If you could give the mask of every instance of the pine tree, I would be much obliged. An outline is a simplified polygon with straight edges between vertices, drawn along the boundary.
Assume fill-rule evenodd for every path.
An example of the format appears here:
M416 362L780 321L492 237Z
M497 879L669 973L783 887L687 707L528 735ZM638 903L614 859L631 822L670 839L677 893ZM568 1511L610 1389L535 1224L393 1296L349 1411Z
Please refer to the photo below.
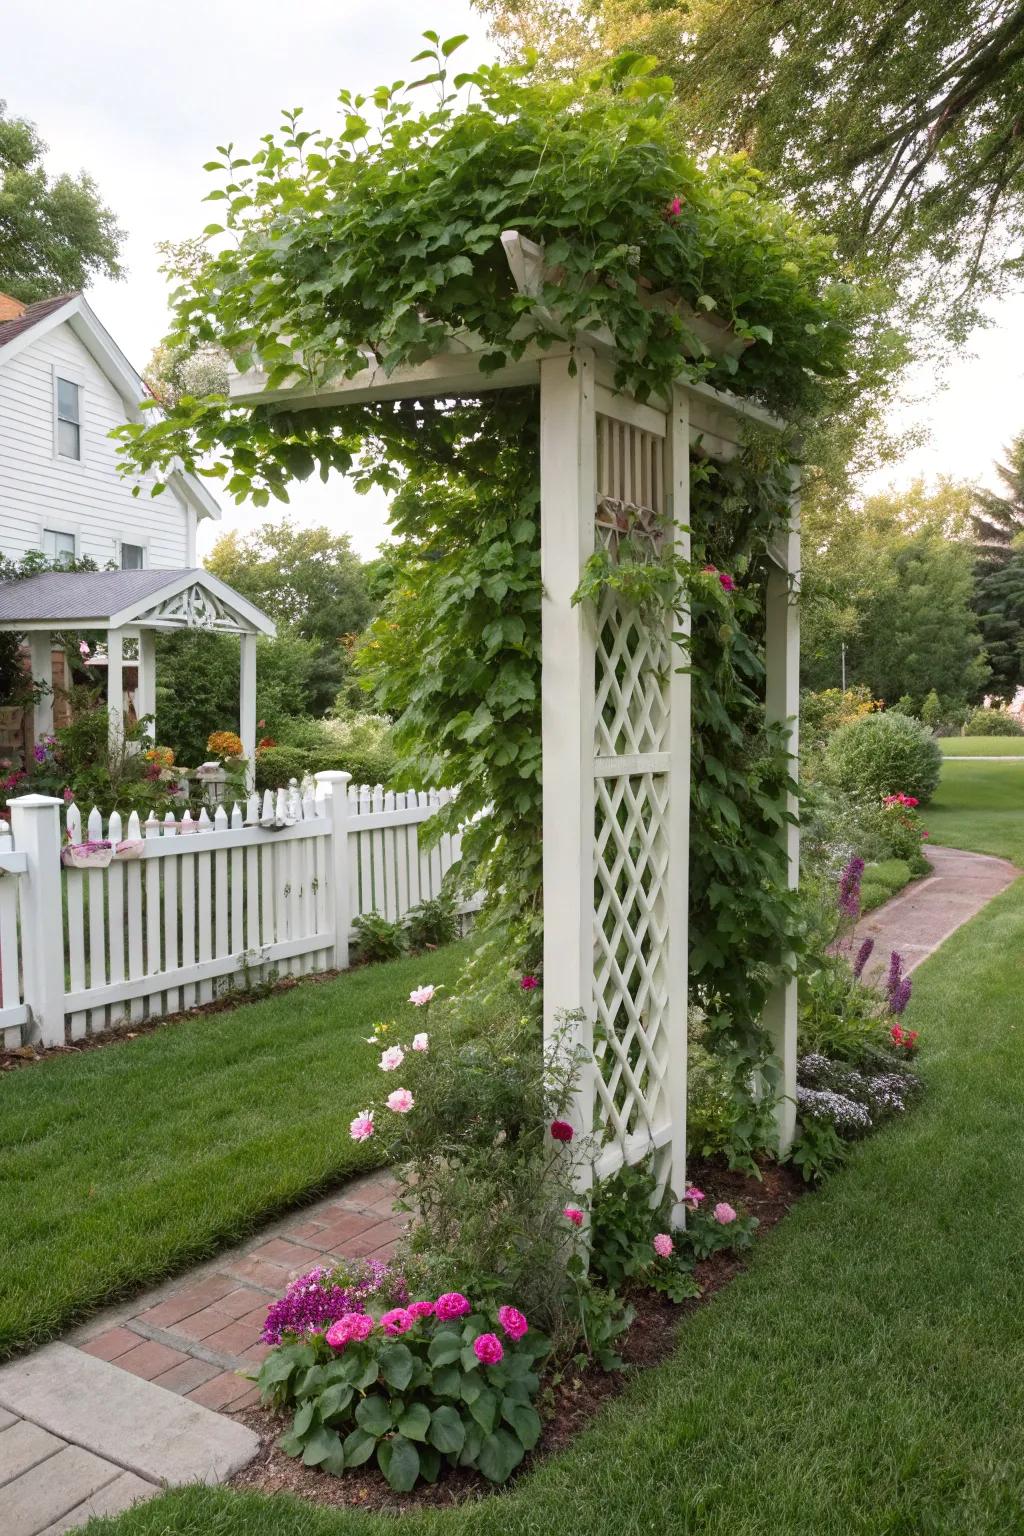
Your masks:
M977 546L974 605L992 673L989 686L993 696L1009 703L1024 680L1024 431L1015 436L1007 451L1007 463L995 466L1007 493L980 491L973 520Z

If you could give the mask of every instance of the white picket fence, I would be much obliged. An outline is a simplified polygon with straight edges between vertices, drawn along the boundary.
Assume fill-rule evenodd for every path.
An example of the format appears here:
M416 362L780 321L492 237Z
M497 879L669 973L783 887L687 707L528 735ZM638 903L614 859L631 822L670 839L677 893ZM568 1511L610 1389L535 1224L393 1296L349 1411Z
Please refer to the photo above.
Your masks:
M0 1038L9 1048L25 1035L51 1045L82 1038L123 1022L160 1016L211 1001L220 991L264 979L269 971L297 975L348 966L353 916L376 911L393 922L440 893L443 877L461 855L461 838L447 833L427 847L420 826L454 796L451 790L395 792L352 786L347 774L328 773L231 807L146 822L91 810L84 824L79 808L37 795L10 801L12 837L0 835ZM61 867L61 846L85 843L109 842L115 851L106 867Z

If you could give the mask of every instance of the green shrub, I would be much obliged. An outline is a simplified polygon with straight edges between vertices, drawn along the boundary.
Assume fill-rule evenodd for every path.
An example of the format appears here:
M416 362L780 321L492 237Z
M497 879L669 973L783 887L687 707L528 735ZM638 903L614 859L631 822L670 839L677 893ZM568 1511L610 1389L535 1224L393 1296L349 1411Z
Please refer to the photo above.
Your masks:
M262 749L256 756L256 788L261 791L285 786L291 778L301 779L305 773L315 774L322 771L345 771L351 774L354 785L387 785L394 774L396 758L390 735L390 722L383 716L363 714L344 720L315 720L308 717L293 718L284 724L275 746Z
M1014 737L1024 735L1024 729L1016 718L1004 710L979 708L968 718L963 734L970 737L981 736L993 736Z
M258 792L287 786L292 778L301 780L309 768L310 754L298 747L276 746L258 751L255 766L255 784Z
M910 863L903 859L892 859L880 863L867 865L863 875L861 889L861 913L866 913L885 903L906 886L915 875Z
M388 921L377 911L355 916L352 923L357 935L358 959L369 962L383 961L399 958L406 949L407 941L405 931L401 923Z
M425 900L409 910L406 916L406 926L409 945L414 950L446 944L454 940L459 935L459 922L453 898L445 894L433 899Z
M843 790L872 794L878 798L903 792L926 803L938 786L942 761L941 752L928 729L909 717L888 712L866 716L839 729L831 738L823 754L822 773L827 780Z

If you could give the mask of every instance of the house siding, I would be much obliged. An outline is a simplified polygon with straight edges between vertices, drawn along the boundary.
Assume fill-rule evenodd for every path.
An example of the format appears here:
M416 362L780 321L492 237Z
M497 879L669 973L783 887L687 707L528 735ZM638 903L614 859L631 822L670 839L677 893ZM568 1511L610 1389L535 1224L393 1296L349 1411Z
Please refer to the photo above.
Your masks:
M100 567L119 562L120 540L146 546L146 566L178 570L194 563L194 515L170 488L154 499L148 493L154 477L143 478L141 496L132 497L132 483L119 475L117 447L107 433L127 419L123 401L66 322L33 341L0 368L0 554L16 560L40 545L43 526L77 534L79 555L91 557ZM61 459L54 452L54 373L81 384L82 460Z

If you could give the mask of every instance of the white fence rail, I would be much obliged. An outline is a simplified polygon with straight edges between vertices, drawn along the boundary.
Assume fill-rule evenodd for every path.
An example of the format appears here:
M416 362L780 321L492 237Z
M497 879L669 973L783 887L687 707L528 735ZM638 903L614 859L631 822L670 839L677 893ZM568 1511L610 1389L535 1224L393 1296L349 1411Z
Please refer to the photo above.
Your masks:
M350 785L348 774L328 773L244 804L146 822L91 810L84 825L79 807L37 795L11 801L13 839L0 835L0 1039L8 1048L27 1033L49 1046L83 1038L121 1022L157 1017L212 1000L221 989L263 979L270 970L295 975L348 966L353 917L375 910L392 922L440 892L443 878L461 855L461 837L447 833L427 847L420 827L454 796L450 790L393 792Z

